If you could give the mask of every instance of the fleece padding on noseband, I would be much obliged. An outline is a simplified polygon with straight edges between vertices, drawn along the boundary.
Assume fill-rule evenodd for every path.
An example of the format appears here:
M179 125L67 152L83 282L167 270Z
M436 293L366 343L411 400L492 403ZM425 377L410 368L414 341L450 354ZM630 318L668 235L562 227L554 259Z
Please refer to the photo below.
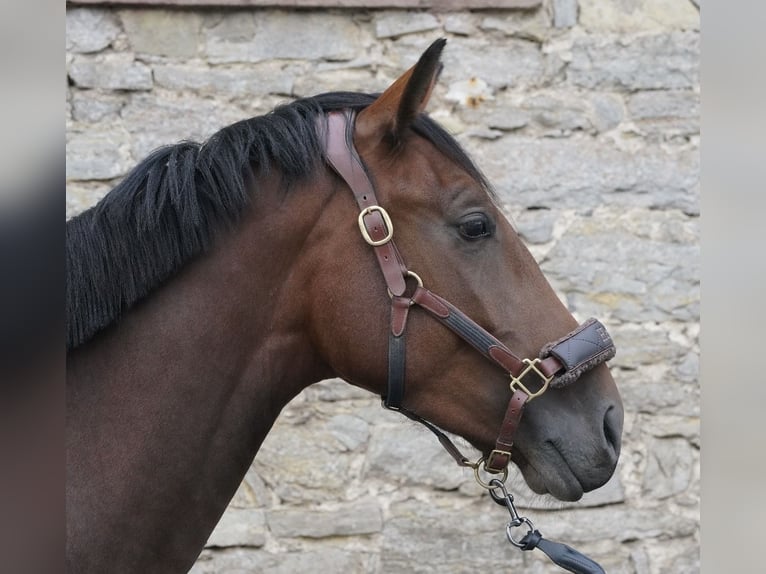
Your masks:
M555 388L560 388L568 385L575 381L584 372L614 357L617 352L611 337L604 326L596 318L591 318L564 337L543 347L539 355L542 360L551 355L559 359L565 367L565 371L551 380L550 387Z

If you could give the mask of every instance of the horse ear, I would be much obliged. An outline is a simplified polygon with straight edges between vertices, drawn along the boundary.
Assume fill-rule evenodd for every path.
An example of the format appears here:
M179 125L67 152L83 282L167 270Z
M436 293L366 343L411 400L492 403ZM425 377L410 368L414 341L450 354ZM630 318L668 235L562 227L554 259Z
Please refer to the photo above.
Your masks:
M416 64L401 76L367 108L360 112L356 121L356 132L363 138L373 138L378 141L388 136L399 142L405 131L420 113L424 111L442 68L440 56L447 39L441 38L432 43L422 55Z

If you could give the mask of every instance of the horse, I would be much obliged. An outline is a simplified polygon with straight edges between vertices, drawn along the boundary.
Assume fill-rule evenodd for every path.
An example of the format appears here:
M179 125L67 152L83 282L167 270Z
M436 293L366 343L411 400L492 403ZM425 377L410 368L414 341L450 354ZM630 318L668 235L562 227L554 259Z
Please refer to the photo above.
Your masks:
M185 572L192 566L283 407L307 386L334 376L382 397L385 405L427 425L461 464L492 473L506 471L511 457L533 491L572 501L609 480L619 457L624 408L605 361L614 353L607 333L598 321L580 326L561 302L503 212L489 182L453 138L424 112L440 71L443 39L434 42L412 67L379 95L339 91L301 99L223 128L203 143L183 142L155 150L95 206L66 222L67 284L67 568L69 572ZM463 437L485 455L473 464L460 455L441 429Z

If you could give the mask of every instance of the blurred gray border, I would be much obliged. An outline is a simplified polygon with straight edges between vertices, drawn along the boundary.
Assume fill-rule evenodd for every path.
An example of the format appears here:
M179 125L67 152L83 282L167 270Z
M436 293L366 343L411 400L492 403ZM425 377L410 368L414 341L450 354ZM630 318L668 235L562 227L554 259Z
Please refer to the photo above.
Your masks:
M766 114L766 68L764 64L766 7L762 2L705 2L701 12L702 34L702 310L701 314L702 452L702 572L711 574L723 572L763 572L762 537L766 515L764 496L766 461L763 452L766 416L766 379L759 364L766 314L763 301L766 290Z

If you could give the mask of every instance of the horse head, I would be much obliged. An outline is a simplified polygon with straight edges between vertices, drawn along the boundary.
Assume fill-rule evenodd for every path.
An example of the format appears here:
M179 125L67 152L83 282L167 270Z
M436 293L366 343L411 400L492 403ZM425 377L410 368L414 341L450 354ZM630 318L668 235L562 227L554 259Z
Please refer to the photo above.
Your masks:
M542 348L576 328L578 323L560 301L500 206L485 179L450 137L423 114L441 68L439 57L445 42L437 41L423 54L419 61L368 106L346 117L347 155L357 171L350 176L334 175L335 192L325 206L311 235L323 238L323 249L314 251L310 289L312 338L316 347L331 369L349 382L384 396L390 391L387 375L392 367L389 348L392 321L406 321L406 362L402 362L404 386L401 408L466 439L487 456L493 451L512 393L507 373L410 300L420 281L430 293L437 293L522 358L536 359ZM548 389L529 403L514 438L512 457L530 487L538 493L549 493L562 500L574 500L605 483L613 474L620 450L623 410L619 394L608 368L603 363L580 373L575 383ZM366 180L377 198L376 207L361 212L348 179ZM384 240L396 245L381 256L373 238L364 236L365 219L379 218ZM413 307L392 313L392 299ZM400 274L397 293L386 273Z

